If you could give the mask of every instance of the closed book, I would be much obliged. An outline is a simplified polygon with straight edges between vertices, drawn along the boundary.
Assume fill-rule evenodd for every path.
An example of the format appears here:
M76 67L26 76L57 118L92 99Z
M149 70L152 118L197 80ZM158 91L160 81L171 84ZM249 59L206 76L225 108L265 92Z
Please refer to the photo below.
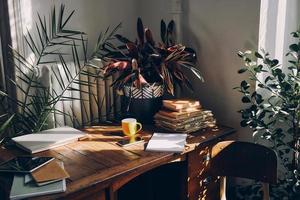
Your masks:
M172 123L164 121L159 120L155 120L155 124L160 124L175 130L186 129L184 130L189 129L194 127L198 127L205 128L206 123L204 122L206 121L199 120L197 119L189 122L179 123Z
M54 160L52 161L46 165L38 169L31 173L31 174L33 178L38 184L42 184L45 182L59 180L61 180L69 177L69 174L61 167L58 162Z
M181 123L188 122L192 121L196 119L200 119L204 120L208 118L209 117L213 117L212 113L208 113L202 112L194 116L192 115L185 117L186 116L181 116L176 118L160 114L161 113L157 113L154 115L154 119L157 120L161 120L166 121L172 123Z
M196 107L191 107L180 109L174 110L176 109L171 109L167 107L162 107L165 109L181 113L184 112L193 112L193 111L201 109L201 107L199 106L194 106Z
M56 182L41 186L35 185L37 184L33 181L25 181L25 176L27 175L21 174L16 174L13 179L13 182L11 187L10 198L12 200L24 199L26 198L44 195L58 193L67 191L66 190L66 181L65 179Z
M159 114L170 118L177 119L183 119L185 118L194 117L200 114L201 114L201 110L199 109L197 109L191 112L177 112L173 111L161 110L157 113Z
M12 138L12 139L16 144L19 147L26 151L32 153L30 154L37 153L43 151L60 146L64 145L71 142L75 141L82 137L86 136L86 134L76 129L69 127L58 127L60 128L56 128L43 131L37 133L29 134Z
M187 109L196 108L200 109L201 107L200 103L199 101L189 100L163 100L163 106L171 110L176 111L185 111Z

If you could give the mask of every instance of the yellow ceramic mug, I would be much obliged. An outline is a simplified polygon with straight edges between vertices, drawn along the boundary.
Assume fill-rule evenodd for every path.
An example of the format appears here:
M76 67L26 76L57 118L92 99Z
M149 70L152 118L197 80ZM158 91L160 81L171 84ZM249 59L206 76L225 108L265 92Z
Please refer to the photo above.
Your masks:
M122 129L124 134L131 137L132 136L133 136L137 133L142 129L142 124L137 122L137 120L133 118L126 118L122 120ZM137 126L139 126L138 130L137 127Z

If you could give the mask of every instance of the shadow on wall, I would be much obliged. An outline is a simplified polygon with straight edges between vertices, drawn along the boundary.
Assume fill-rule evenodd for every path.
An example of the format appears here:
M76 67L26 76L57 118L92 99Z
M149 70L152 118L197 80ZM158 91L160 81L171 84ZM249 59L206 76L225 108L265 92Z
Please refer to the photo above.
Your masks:
M224 1L215 0L209 1L202 1L191 0L189 1L183 1L183 44L190 46L195 49L198 54L199 68L206 82L202 83L198 81L191 75L189 76L191 81L194 86L195 92L191 93L183 91L183 95L189 97L199 99L204 107L213 111L219 123L226 124L240 130L240 116L237 112L241 107L240 94L231 88L237 86L244 77L239 75L237 72L242 63L236 54L239 50L252 49L257 49L259 18L260 1L238 1L234 0ZM247 138L251 138L250 134L244 134L243 139Z
M206 82L202 83L194 79L193 75L189 74L195 90L194 93L184 93L184 96L188 96L194 98L200 99L201 103L207 107L207 108L211 106L207 100L208 96L214 97L218 96L218 90L209 90L213 83L218 83L220 87L224 81L224 77L218 75L218 73L222 73L219 68L217 73L212 73L212 67L209 65L217 65L217 62L211 60L203 59L209 52L213 53L218 60L222 60L222 51L219 47L219 45L216 40L210 39L205 41L206 45L202 40L204 38L215 38L217 33L210 29L202 20L200 15L190 14L190 7L191 9L190 1L183 1L183 11L184 9L183 21L188 23L183 23L183 43L187 45L188 44L196 50L199 64L198 68L201 72ZM193 25L189 22L198 22L195 24L193 24L197 29L202 31L197 32L190 26ZM218 106L213 104L211 105Z

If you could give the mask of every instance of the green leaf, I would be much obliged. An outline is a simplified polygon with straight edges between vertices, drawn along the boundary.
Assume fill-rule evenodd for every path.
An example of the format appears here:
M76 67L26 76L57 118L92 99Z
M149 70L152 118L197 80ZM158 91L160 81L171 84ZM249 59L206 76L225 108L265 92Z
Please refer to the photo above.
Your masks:
M292 89L292 85L291 84L287 82L283 82L282 85L283 89L284 87L284 92L286 92Z
M240 126L243 127L247 127L248 125L248 121L247 120L243 120L240 122Z
M250 103L251 101L249 97L245 96L242 97L242 102L245 103Z
M265 84L269 81L275 79L273 77L269 76L267 76L264 82L265 82Z
M299 46L297 44L293 44L289 46L289 49L293 51L298 52L299 50Z
M52 37L55 37L56 35L57 30L56 29L56 12L55 5L52 10L52 22L51 29Z
M46 40L45 42L42 36L41 31L38 25L38 23L35 23L36 29L37 30L40 41L42 47L43 49L46 43Z
M61 26L60 28L63 29L68 22L74 13L75 11L74 9L69 15L62 25Z
M241 74L247 71L247 68L242 68L238 70L238 73Z
M288 69L291 70L296 70L298 68L295 66L289 66Z
M262 60L263 56L261 54L256 51L254 55L258 58L261 58Z
M129 43L134 43L132 42L128 39L127 38L122 36L123 35L117 34L115 34L115 37L121 42L126 44Z
M254 68L254 71L258 73L262 71L263 66L262 65L258 65L258 66Z
M273 89L278 89L278 84L274 84L276 83L272 84L267 84L267 86Z
M297 31L298 32L293 32L291 33L293 37L298 38L299 38L299 32Z
M61 31L62 27L62 22L64 13L65 5L63 4L61 4L59 15L58 20L57 27L58 25L58 30Z
M42 31L43 35L44 39L45 37L46 42L49 42L49 38L47 32L47 27L46 29L47 25L45 21L43 22L41 17L38 13L38 17L40 24L40 28L41 26L43 33Z
M261 88L265 88L266 87L262 84L260 82L257 86Z
M271 63L271 67L276 67L274 66L278 65L279 61L277 59L273 59Z
M249 85L245 80L243 80L240 85L242 89L243 88L245 90L246 90L250 87L250 83Z
M262 95L258 94L257 95L256 93L255 98L257 104L261 104L264 100L262 97Z
M0 127L0 137L2 135L4 131L8 128L15 116L15 114L11 115Z
M246 111L245 111L243 112L242 113L242 118L245 119L249 119L251 117L251 113L250 113Z
M241 58L245 57L244 56L244 53L240 51L236 54Z

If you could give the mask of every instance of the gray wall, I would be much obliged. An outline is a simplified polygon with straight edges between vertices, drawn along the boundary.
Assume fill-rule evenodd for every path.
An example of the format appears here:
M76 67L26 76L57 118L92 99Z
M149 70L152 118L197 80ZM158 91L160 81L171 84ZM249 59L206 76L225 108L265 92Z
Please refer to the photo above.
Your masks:
M251 139L251 132L239 127L240 116L237 112L241 107L240 96L237 91L232 90L233 87L238 86L242 77L236 73L242 63L236 55L236 51L252 48L257 48L258 38L260 0L182 0L183 6L182 24L183 28L183 43L194 48L198 53L199 63L199 67L205 79L205 84L191 78L195 88L195 93L186 95L199 99L204 107L213 110L219 123L234 127L241 131L238 137L241 139ZM105 29L109 25L113 26L123 21L123 33L130 38L136 38L136 29L135 27L137 15L143 18L144 24L153 30L156 39L159 35L159 27L160 19L163 18L167 21L172 18L169 7L171 2L170 0L97 0L62 0L58 1L54 1L57 5L61 2L65 3L68 10L77 9L71 25L86 32L89 37L89 52L91 52L98 35L100 31ZM29 0L22 0L23 3L27 4L31 3L31 10L25 11L35 14L36 11L43 12L50 9L53 1Z
M204 85L198 81L192 81L196 89L195 96L199 98L202 104L206 107L213 110L216 116L218 122L231 126L239 130L239 139L249 139L253 136L249 130L240 128L240 114L236 112L242 107L239 92L233 90L232 88L239 85L242 76L237 74L237 70L241 67L242 61L235 55L239 50L252 49L257 49L259 26L259 16L260 0L228 0L224 1L218 0L188 0L184 6L183 33L184 43L193 47L197 50L199 61L199 68L205 79Z
M121 21L123 27L120 31L120 33L127 35L131 38L133 38L133 32L135 35L136 25L137 11L137 7L136 7L138 0L128 0L124 1L120 0L51 0L53 1L45 0L21 0L21 5L22 19L24 24L23 29L26 27L32 27L35 19L37 19L37 12L43 15L47 15L51 12L51 8L55 3L58 13L61 3L66 5L65 13L67 14L74 10L76 10L68 25L74 29L78 29L88 34L89 44L88 51L90 55L96 43L99 33L104 30L109 26L112 28L119 24Z

